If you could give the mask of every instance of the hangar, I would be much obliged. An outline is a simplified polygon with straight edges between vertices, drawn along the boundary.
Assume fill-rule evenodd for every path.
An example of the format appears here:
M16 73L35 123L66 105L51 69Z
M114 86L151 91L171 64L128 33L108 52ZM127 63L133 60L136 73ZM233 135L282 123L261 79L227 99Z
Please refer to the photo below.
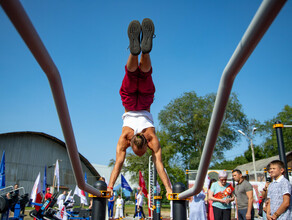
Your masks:
M26 193L31 193L32 188L39 172L41 173L41 180L43 183L44 172L46 166L47 168L46 172L47 174L47 185L52 186L54 177L54 170L57 158L59 162L60 184L61 191L63 189L75 190L76 184L67 151L65 143L57 138L44 133L38 132L25 131L23 132L18 132L4 133L0 134L0 155L2 155L5 150L5 162L6 186L13 185L17 183L20 187L24 187ZM87 181L91 186L97 181L100 175L87 159L79 153L83 171L87 176Z

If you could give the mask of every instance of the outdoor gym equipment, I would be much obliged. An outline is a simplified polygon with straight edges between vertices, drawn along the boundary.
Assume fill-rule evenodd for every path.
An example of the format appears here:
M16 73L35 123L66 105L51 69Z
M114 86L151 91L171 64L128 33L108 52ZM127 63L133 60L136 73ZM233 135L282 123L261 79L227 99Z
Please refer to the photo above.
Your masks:
M199 193L202 189L205 177L207 173L215 145L220 129L227 104L235 77L238 73L276 17L284 5L287 0L264 0L255 15L224 70L221 79L206 138L199 166L197 180L192 188L178 194L178 199L184 199ZM63 132L69 156L77 184L80 189L98 196L102 194L93 187L89 185L84 181L82 168L74 135L68 109L60 76L58 70L29 19L22 6L18 0L0 0L1 5L4 10L44 71L48 78L52 91ZM178 219L184 219L182 216Z

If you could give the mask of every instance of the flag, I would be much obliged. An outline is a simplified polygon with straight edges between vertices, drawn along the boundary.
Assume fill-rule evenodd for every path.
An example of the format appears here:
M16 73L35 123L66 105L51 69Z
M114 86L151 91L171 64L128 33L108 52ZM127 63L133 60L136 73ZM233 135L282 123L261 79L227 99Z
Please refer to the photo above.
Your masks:
M46 188L46 179L47 181L46 172L46 165L45 167L44 173L43 186L43 193L45 196Z
M80 203L84 203L82 204L88 205L87 200L85 194L83 190L79 190L81 189L76 185L74 192L73 196L74 195L76 195L80 197Z
M131 192L132 192L132 190L130 186L123 175L121 173L121 187Z
M40 172L37 177L33 187L32 190L30 199L31 199L33 203L41 203L42 201L42 190L40 178ZM41 207L39 206L35 206L35 209L38 211Z
M59 192L60 181L59 174L59 166L58 159L57 159L55 167L54 175L55 175L57 183L57 191Z
M146 198L148 198L147 193L148 195L148 191L147 191L145 182L142 174L140 170L139 171L139 186L141 187L142 191Z
M3 151L3 152L0 168L0 189L5 188L5 151Z
M85 183L87 183L87 173L85 171L84 180L85 178ZM85 192L85 196L87 196L87 192Z
M66 200L65 198L64 202L68 201L71 195L72 190L70 190L67 195Z
M161 190L161 188L158 182L159 181L156 181L156 185L157 193L160 194Z

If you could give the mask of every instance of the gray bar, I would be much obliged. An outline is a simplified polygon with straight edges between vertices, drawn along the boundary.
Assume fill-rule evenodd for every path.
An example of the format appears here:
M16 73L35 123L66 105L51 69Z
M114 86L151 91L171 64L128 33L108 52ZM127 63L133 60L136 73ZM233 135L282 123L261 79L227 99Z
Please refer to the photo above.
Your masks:
M69 112L66 101L61 78L58 70L35 29L19 0L0 0L0 3L3 9L17 30L24 41L39 64L47 76L49 81L58 114L62 129L67 148L68 153L76 182L79 188L94 195L99 196L101 195L99 191L90 185L85 182L78 151L70 118Z
M223 118L232 87L235 78L238 73L263 36L287 0L264 0L260 6L254 17L242 38L222 74L213 111L203 151L201 158L196 181L193 187L179 194L179 198L183 199L199 193L202 189L211 159Z

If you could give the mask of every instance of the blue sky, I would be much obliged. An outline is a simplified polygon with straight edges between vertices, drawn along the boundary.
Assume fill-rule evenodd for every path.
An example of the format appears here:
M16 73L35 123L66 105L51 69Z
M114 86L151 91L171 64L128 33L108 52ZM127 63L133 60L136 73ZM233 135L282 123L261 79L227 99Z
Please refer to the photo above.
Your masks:
M153 77L156 87L155 101L150 109L158 128L158 113L172 100L180 96L185 92L194 91L201 96L217 91L222 72L262 1L257 0L195 1L111 1L94 1L60 0L40 1L27 0L21 2L59 70L61 75L76 139L79 150L90 162L107 165L110 159L115 157L116 144L121 133L123 109L118 91L124 74L124 68L129 52L128 48L127 28L130 21L135 19L141 21L147 16L155 22L156 36L152 53ZM0 133L19 131L32 131L43 132L64 140L47 78L1 8L0 13L0 96L1 100L0 117ZM292 46L292 2L288 1L236 78L232 91L236 92L247 116L263 121L271 119L287 104L291 105L292 60L291 56ZM230 159L243 153L249 145L244 138L232 150L226 153L226 158ZM254 144L260 144L259 140Z

